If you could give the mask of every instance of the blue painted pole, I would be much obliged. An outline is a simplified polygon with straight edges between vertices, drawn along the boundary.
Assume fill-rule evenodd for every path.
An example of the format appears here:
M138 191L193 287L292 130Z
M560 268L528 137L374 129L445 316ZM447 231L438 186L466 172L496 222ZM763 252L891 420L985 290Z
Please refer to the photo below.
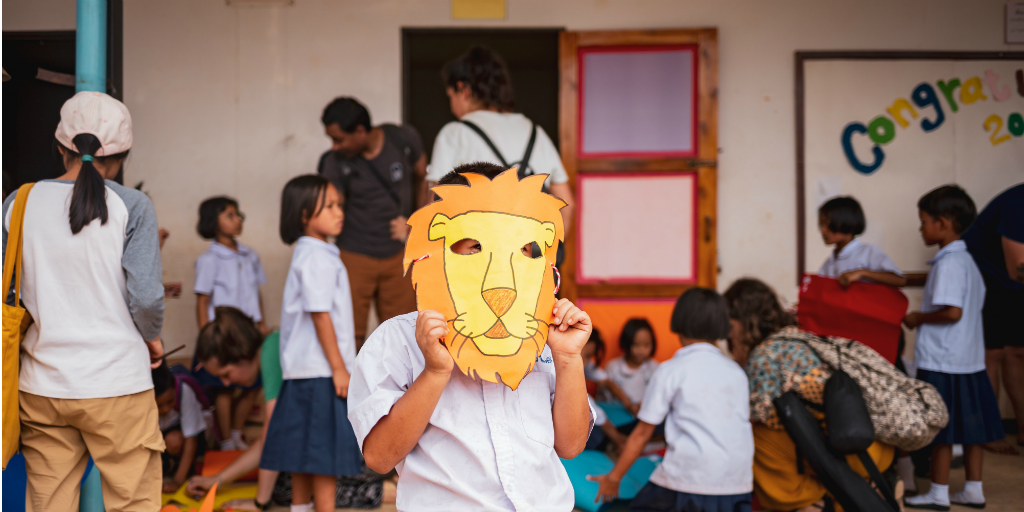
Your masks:
M107 92L106 81L107 0L77 0L76 59L76 92L87 91Z

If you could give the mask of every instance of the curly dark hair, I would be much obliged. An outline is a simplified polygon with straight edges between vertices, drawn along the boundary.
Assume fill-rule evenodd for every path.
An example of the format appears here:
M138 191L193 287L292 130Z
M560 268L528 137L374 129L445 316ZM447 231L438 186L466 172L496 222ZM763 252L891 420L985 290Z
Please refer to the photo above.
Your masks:
M729 307L729 317L740 322L744 331L744 338L743 343L751 350L772 334L787 326L796 325L796 319L783 308L774 290L762 281L752 278L741 278L733 283L723 295Z
M515 104L513 88L508 68L499 54L488 48L480 46L473 46L465 53L446 64L442 72L442 77L447 87L458 90L459 82L470 88L472 96L489 108L493 108L503 112L513 112Z

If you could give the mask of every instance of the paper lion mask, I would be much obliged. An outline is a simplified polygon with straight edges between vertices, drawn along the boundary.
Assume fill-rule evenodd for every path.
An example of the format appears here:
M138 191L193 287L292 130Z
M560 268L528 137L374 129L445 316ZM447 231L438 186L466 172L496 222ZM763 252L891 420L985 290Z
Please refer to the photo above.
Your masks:
M564 237L561 209L565 202L541 191L546 175L535 175L519 180L514 167L491 180L481 174L465 173L469 185L441 185L432 189L441 199L416 211L407 222L411 228L404 259L406 273L411 268L419 311L435 310L445 315L450 331L444 342L459 369L472 378L504 384L514 390L533 367L547 340L555 299L555 264L558 244ZM479 242L480 251L473 254L458 254L452 251L452 245L467 239Z

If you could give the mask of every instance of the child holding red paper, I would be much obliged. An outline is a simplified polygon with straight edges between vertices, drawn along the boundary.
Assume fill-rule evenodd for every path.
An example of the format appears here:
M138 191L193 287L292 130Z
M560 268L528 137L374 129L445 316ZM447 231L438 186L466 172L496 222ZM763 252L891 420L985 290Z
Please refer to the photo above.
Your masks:
M819 228L825 244L835 246L834 251L822 265L818 272L820 276L836 278L844 288L851 282L863 279L895 287L906 286L906 279L890 258L884 252L872 245L863 243L856 237L865 231L866 221L861 205L852 197L847 196L833 198L822 205L819 209Z

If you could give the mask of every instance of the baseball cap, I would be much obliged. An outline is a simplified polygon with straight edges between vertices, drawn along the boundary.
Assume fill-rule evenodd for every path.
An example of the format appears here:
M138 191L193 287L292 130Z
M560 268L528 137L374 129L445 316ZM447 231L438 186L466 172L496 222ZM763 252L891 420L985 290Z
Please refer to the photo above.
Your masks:
M77 151L72 139L79 134L88 133L97 137L102 145L94 156L108 156L122 153L130 149L133 141L131 116L125 105L119 101L104 93L91 91L78 92L61 107L61 120L57 127L55 137L65 147Z

